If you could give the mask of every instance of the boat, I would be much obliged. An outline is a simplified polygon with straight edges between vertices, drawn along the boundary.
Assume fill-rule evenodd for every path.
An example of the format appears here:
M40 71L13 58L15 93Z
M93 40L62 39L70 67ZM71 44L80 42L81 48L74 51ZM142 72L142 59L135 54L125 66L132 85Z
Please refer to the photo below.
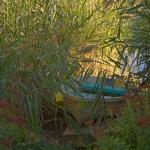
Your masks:
M63 104L64 109L68 111L76 120L79 124L83 122L85 120L87 120L93 116L90 115L94 114L92 112L92 108L98 101L107 104L111 104L120 103L122 97L120 96L115 96L117 97L111 96L103 96L97 97L97 95L93 93L87 93L83 92L79 93L74 91L71 89L67 87L62 86L63 100ZM96 109L103 109L100 107ZM97 106L99 106L98 104Z
M96 78L94 77L89 77L88 79L84 80L76 79L78 80L77 85L75 81L74 84L76 87L74 88L78 89L75 91L70 88L66 86L62 85L62 90L64 94L69 96L73 98L74 99L89 101L95 100L97 95L100 91L102 96L103 94L103 99L105 99L107 101L115 100L114 101L119 99L124 95L125 95L127 91L126 90L123 82L120 80L115 79L115 80L110 78L106 78L102 84L98 82L96 82Z
M107 104L119 102L120 103L122 99L122 97L126 92L125 88L120 86L116 87L116 86L117 85L113 84L112 80L109 81L109 79L104 81L106 82L105 83L102 87L100 84L96 84L92 82L86 81L82 81L78 84L75 83L75 89L77 90L74 90L68 87L69 86L62 85L62 92L64 96L64 106L66 110L67 110L80 122L89 118L91 114L90 113L92 105L95 102L99 101L104 102ZM98 97L100 89L102 93ZM112 86L112 84L115 85L115 87Z

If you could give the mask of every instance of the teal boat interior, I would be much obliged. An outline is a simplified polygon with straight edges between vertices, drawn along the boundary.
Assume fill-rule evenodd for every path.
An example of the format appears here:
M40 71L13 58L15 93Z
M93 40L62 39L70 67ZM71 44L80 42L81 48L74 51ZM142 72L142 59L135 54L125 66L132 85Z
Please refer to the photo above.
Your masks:
M87 81L84 81L80 82L79 86L81 90L82 91L88 93L92 93L92 94L96 93L101 90L104 95L107 96L121 96L125 95L126 91L127 90L123 87L116 87L112 86L114 85L114 80L110 79L105 79L105 82L102 84L98 83L94 83L90 81L91 82Z

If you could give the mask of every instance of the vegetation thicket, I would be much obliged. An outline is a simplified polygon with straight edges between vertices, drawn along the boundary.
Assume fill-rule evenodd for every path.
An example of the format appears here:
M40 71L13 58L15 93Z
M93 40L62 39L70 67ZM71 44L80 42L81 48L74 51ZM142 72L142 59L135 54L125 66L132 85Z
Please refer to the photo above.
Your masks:
M6 118L0 121L0 130L5 131L0 138L10 142L15 143L14 150L21 149L50 149L48 144L40 140L39 134L43 136L42 132L43 126L49 122L54 122L56 128L57 120L61 119L62 125L67 119L66 112L61 108L57 107L55 103L55 95L61 91L61 84L67 85L73 88L72 78L81 75L90 75L93 73L103 76L106 70L107 77L118 73L121 76L126 76L127 83L132 79L142 79L147 85L150 81L150 0L116 0L118 1L110 0L44 0L1 0L0 3L0 97L3 107L8 101L11 109L23 117L28 127L27 130L11 124L7 123L7 110L0 107L0 116L6 116ZM125 115L123 115L113 127L117 131L110 131L109 135L101 141L97 142L90 147L94 148L101 147L105 150L112 149L125 149L149 149L149 141L145 141L141 140L141 136L146 139L150 131L149 128L139 128L136 124L136 117L149 114L149 89L143 96L143 104L138 112L134 112L132 107L128 106L125 111ZM15 134L17 132L16 136L13 140L10 133ZM35 133L29 135L30 130ZM143 70L139 70L143 64Z

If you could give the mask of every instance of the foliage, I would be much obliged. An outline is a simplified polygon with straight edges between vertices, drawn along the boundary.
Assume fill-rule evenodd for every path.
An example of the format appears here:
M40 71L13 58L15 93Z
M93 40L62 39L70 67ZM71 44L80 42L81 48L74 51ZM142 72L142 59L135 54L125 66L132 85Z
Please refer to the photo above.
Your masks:
M115 139L112 137L107 137L103 139L98 142L98 144L96 144L96 147L98 147L102 149L103 150L111 150L109 149L116 150L127 150L128 148L124 142L120 141L120 139Z
M41 142L42 143L33 143L29 144L21 143L16 143L16 145L14 145L12 149L15 150L21 150L19 149L26 150L51 150L49 149L58 150L62 150L62 149L56 146L49 144L50 145L46 144L45 144Z
M106 150L111 148L113 150L117 149L119 150L123 149L128 150L138 150L143 149L148 150L150 147L150 142L148 137L150 133L150 130L148 122L149 122L149 115L146 119L142 119L142 116L144 116L150 113L150 111L147 109L146 109L141 112L141 106L136 106L138 107L136 111L135 110L134 106L130 103L128 103L124 110L122 115L120 119L109 121L110 131L109 129L108 133L105 138L98 140L96 146L97 146L103 150ZM145 99L142 99L142 101L146 101L150 99L146 97L148 93L146 93L142 95L144 95ZM138 117L139 119L140 117L143 122L144 123L140 125ZM143 107L147 106L147 103L142 103Z
M127 72L129 76L129 78L135 77L136 74L138 77L148 81L149 64L149 40L149 28L150 30L149 15L150 4L149 0L144 0L142 1L132 1L124 2L126 1L121 1L116 10L119 14L120 22L120 30L118 30L120 37L116 39L113 41L116 46L117 52L119 54L119 58L116 62L115 59L113 59L109 60L114 62L116 66L117 66L123 69L122 74Z
M0 139L6 138L20 141L25 140L27 133L27 131L25 129L21 128L20 128L16 125L15 124L11 124L5 121L6 120L1 120L0 123L0 128L1 132Z
M0 120L0 142L0 146L5 148L2 149L7 149L7 147L9 148L11 144L11 149L14 150L21 150L19 149L26 150L49 150L47 149L61 150L61 148L58 148L58 147L51 144L45 143L41 137L35 133L25 128L21 128L14 124L9 123L4 120ZM1 143L2 141L4 141L6 140L9 142L5 144ZM7 144L9 145L6 145Z
M13 105L18 105L30 126L38 130L42 126L40 121L44 121L44 116L42 116L43 106L43 102L53 106L54 98L54 93L61 90L61 84L68 84L72 87L72 82L68 79L72 76L77 75L81 67L82 58L85 57L78 51L82 47L91 44L97 44L99 50L98 54L109 53L108 49L112 51L112 47L108 48L112 41L116 36L120 22L118 18L119 15L117 11L113 11L119 4L114 4L110 7L106 9L105 6L101 0L97 0L91 5L89 0L71 1L67 0L59 1L52 0L48 1L36 0L32 1L28 0L25 1L21 0L3 0L0 4L0 23L1 28L0 41L0 73L0 98L9 100Z
M44 119L42 115L43 107L43 101L52 105L54 100L54 93L61 90L60 88L61 84L67 82L66 80L79 69L78 58L72 57L71 50L83 44L85 39L85 37L91 35L87 31L89 28L88 22L92 22L91 19L97 11L98 13L99 7L95 8L87 9L87 2L82 0L77 2L76 0L72 1L65 0L61 1L57 1L53 0L47 1L36 0L32 1L28 0L24 1L16 0L18 1L3 0L0 4L0 20L1 31L0 38L0 73L0 98L9 100L13 104L19 106L26 118L32 128L37 128L41 127L41 120Z
M85 69L83 63L87 63L91 65L91 62L95 62L101 65L107 64L113 68L112 74L118 73L121 75L128 75L127 81L136 75L141 78L149 82L150 52L150 4L149 0L135 1L137 0L127 1L122 0L118 1L111 0L107 1L99 0L92 1L88 0L35 0L1 0L0 5L0 99L7 99L13 105L17 106L25 117L28 124L35 131L41 132L41 127L45 122L57 119L57 107L54 102L56 93L61 91L61 84L69 85L71 88L75 88L71 78L80 75L86 77L94 73L94 69ZM149 128L142 129L137 126L136 121L136 117L142 114L149 113L150 108L148 99L145 96L146 101L143 102L144 106L137 112L129 105L126 110L124 116L113 124L114 129L110 131L110 135L97 143L98 147L103 147L103 149L143 149L144 144L145 149L149 149L149 141L143 140L149 136ZM14 125L9 124L2 120L0 123L1 137L13 138L14 142L14 149L55 149L38 141L30 142L23 142L31 138L23 129L19 129ZM94 60L85 59L85 54L89 55L87 45L96 47ZM139 73L138 70L141 64L145 64L145 68Z

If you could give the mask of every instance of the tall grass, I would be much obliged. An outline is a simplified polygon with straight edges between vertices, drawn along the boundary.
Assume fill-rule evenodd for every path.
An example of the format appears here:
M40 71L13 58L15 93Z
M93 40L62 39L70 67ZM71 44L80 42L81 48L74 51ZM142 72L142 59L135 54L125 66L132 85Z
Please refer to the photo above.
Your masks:
M61 84L65 83L70 76L76 75L81 66L81 63L85 54L81 54L79 50L83 47L90 44L97 46L96 57L94 61L98 62L102 65L109 62L109 63L114 69L114 73L117 69L116 68L122 69L122 76L126 71L129 75L133 75L132 62L129 65L129 57L126 55L132 55L136 51L138 55L136 57L137 66L141 63L146 63L149 68L149 1L136 2L114 1L105 2L100 0L94 1L95 5L90 5L88 0L60 0L48 0L44 1L40 0L2 0L0 3L0 98L9 100L13 104L17 105L22 111L30 125L34 128L39 128L44 117L43 115L42 117L43 105L49 104L53 105L55 92L60 90ZM114 58L110 58L113 54Z
M87 43L86 39L95 31L92 27L92 31L88 31L89 27L88 23L91 22L96 13L100 11L100 7L87 7L88 1L84 0L77 1L77 0L72 1L66 0L61 1L51 0L41 1L43 0L2 0L0 4L0 27L1 25L0 33L0 98L9 100L13 104L18 106L22 111L31 127L36 128L41 127L41 120L45 119L42 117L43 103L53 105L55 92L60 90L60 85L65 82L73 74L78 70L80 66L78 62L78 58L72 57L72 53L71 50ZM96 6L99 6L98 1Z
M114 11L117 11L120 26L118 26L118 32L117 30L118 35L117 37L113 37L109 42L117 51L118 60L113 58L112 59L109 57L111 62L112 62L118 67L122 69L122 76L124 73L128 75L128 80L133 77L134 78L136 77L141 78L148 81L149 67L149 57L150 59L149 50L149 28L150 30L149 23L149 14L150 4L149 0L144 0L146 1L129 1L131 2L120 1ZM144 67L140 68L142 64ZM111 2L114 4L115 6L115 2Z

